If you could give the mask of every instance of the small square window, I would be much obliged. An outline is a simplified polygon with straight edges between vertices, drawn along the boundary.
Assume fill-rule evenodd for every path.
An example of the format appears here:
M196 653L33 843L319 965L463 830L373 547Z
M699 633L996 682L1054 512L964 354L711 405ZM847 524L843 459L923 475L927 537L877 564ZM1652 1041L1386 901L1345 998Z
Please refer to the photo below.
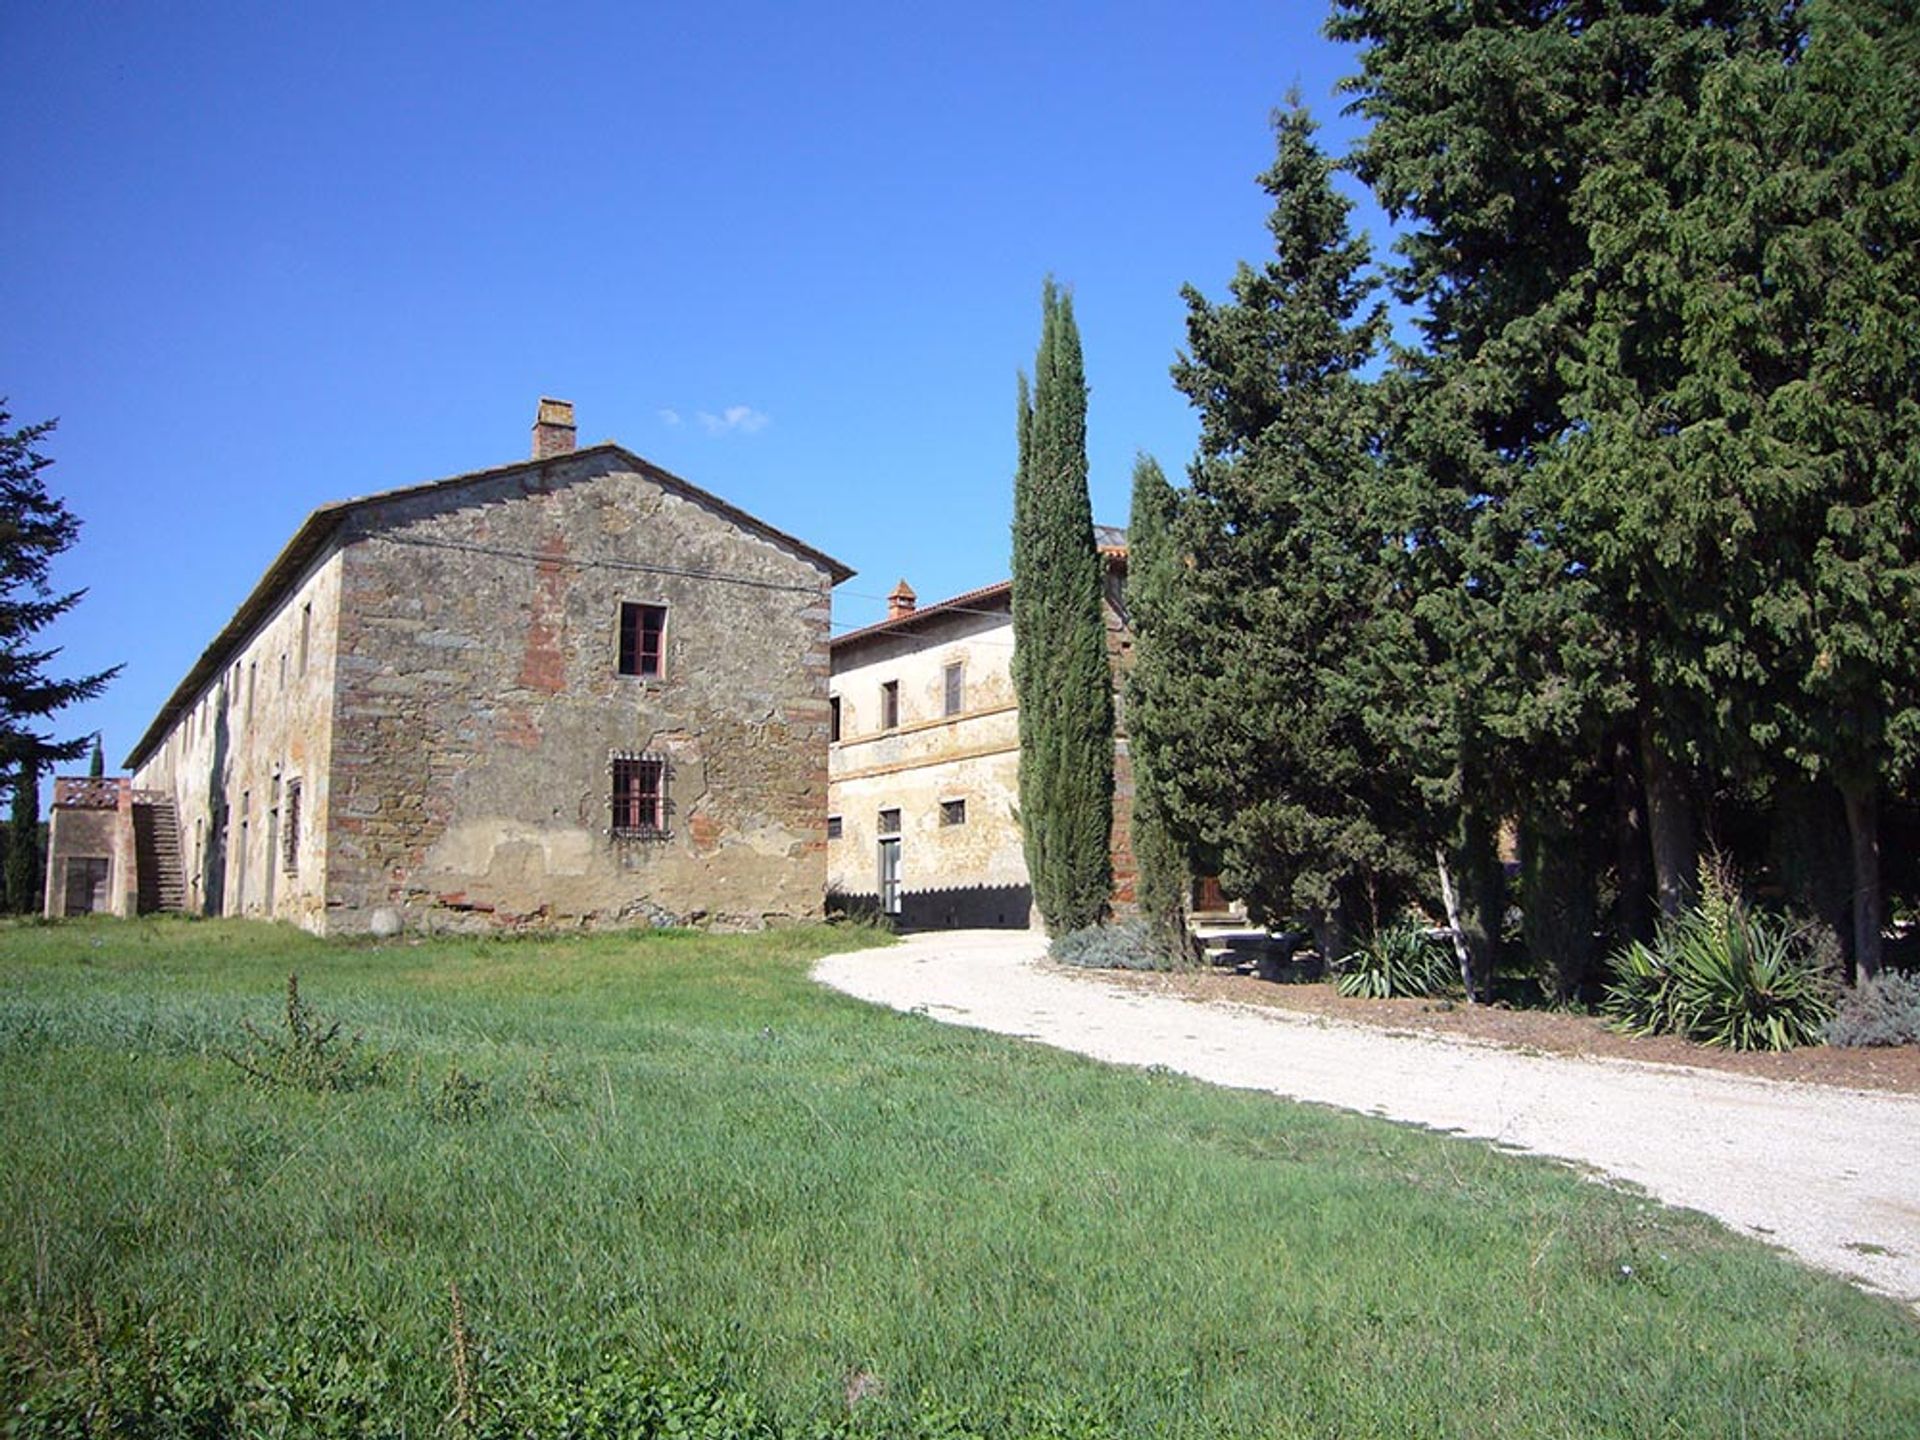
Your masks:
M899 726L899 687L897 681L884 682L881 688L881 729L892 730Z
M618 674L632 676L659 677L663 671L666 606L624 602L620 606Z
M843 831L843 822L841 816L834 815L827 818L827 839L832 840L841 839Z
M960 662L946 665L944 672L944 715L949 717L958 715L963 707L963 666Z
M659 756L620 754L614 756L611 764L612 778L612 834L618 838L657 838L666 835L666 763Z
M940 802L940 823L943 827L963 825L966 823L966 803L964 799L952 799Z
M901 813L898 808L879 810L877 817L877 829L880 836L899 834Z

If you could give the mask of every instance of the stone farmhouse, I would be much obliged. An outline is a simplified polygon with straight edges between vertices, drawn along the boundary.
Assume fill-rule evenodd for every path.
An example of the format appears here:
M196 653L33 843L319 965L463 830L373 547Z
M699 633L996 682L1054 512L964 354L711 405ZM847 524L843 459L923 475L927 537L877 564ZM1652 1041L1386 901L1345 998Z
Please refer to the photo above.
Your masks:
M742 926L820 915L827 885L830 594L848 567L613 443L577 449L571 404L541 400L529 460L320 507L308 518L165 704L129 755L130 780L59 783L53 808L47 911L161 909L285 919L320 933L705 921Z
M1019 717L1011 675L1012 644L1011 583L1004 581L921 608L904 579L890 595L887 619L833 639L829 849L830 907L889 915L907 927L1026 927L1037 924L1022 842L1018 805ZM1124 603L1125 533L1109 527L1096 527L1106 565L1103 607L1117 703L1132 644ZM1133 904L1131 767L1123 724L1117 726L1112 846L1116 910Z

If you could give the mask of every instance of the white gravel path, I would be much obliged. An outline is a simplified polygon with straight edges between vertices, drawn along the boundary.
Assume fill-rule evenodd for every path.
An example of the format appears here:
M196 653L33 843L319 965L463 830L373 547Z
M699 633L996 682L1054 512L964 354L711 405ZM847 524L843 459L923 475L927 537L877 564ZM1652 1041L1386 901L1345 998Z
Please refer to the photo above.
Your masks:
M1026 932L975 931L917 934L897 946L826 958L814 970L816 979L854 996L948 1022L1026 1038L1114 1063L1162 1065L1214 1084L1259 1090L1491 1140L1500 1145L1578 1162L1788 1250L1807 1262L1920 1308L1920 1097L1790 1084L1675 1066L1528 1054L1459 1039L1395 1033L1272 1009L1150 995L1042 964L1045 941Z

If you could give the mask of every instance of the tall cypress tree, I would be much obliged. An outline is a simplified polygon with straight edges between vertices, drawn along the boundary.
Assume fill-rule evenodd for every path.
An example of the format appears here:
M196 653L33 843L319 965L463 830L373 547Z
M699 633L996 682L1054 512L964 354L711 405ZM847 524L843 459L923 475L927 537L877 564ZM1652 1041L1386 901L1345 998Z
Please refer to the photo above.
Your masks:
M1019 378L1018 449L1012 540L1013 676L1019 705L1021 816L1025 854L1034 897L1049 932L1058 936L1100 921L1107 913L1112 885L1110 848L1113 794L1113 685L1105 641L1102 564L1093 535L1086 449L1086 391L1080 341L1070 299L1050 278L1044 286L1042 335L1031 387L1024 373Z
M1126 732L1134 783L1132 839L1136 867L1135 898L1157 948L1171 960L1186 958L1185 904L1193 847L1176 832L1174 785L1184 760L1206 743L1186 724L1194 712L1185 699L1193 688L1189 661L1198 648L1189 643L1192 625L1183 605L1183 568L1174 530L1179 502L1157 462L1143 454L1135 463L1128 534L1128 568L1125 593L1127 619L1133 634L1133 665L1126 682Z

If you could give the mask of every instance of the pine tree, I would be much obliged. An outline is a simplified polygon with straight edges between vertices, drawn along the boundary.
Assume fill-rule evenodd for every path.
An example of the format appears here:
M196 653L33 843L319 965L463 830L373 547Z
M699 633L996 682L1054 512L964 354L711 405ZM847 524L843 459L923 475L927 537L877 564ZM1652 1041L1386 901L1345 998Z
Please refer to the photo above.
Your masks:
M1197 645L1212 657L1218 673L1189 690L1203 752L1185 764L1175 799L1177 825L1219 846L1225 884L1263 921L1309 920L1325 959L1339 959L1357 920L1373 921L1410 872L1404 775L1373 740L1356 660L1366 648L1383 572L1380 537L1367 515L1378 462L1372 394L1360 374L1386 338L1385 307L1374 301L1368 245L1348 229L1349 204L1331 185L1332 164L1314 141L1315 125L1296 97L1275 119L1276 156L1259 181L1275 202L1269 223L1276 257L1260 267L1239 266L1228 302L1216 305L1188 286L1188 350L1174 369L1175 384L1201 412L1201 439L1182 513L1181 538L1193 555L1184 602L1205 629Z
M1125 591L1126 613L1133 635L1133 665L1126 682L1126 732L1134 779L1132 837L1137 876L1134 888L1140 912L1160 952L1175 962L1186 957L1186 896L1195 845L1175 830L1174 780L1186 756L1205 745L1205 737L1193 734L1184 722L1195 712L1184 700L1196 684L1190 661L1197 652L1183 607L1183 566L1174 531L1179 502L1158 463L1144 454L1135 462L1128 536L1128 568Z
M1105 639L1102 565L1092 530L1086 450L1086 391L1080 342L1070 299L1050 278L1044 287L1042 333L1032 384L1020 375L1012 556L1013 674L1019 706L1021 815L1025 855L1036 904L1051 934L1060 935L1096 923L1107 914L1112 884L1110 849L1113 795L1113 683Z
M48 763L76 759L86 750L86 737L60 740L34 727L64 707L96 696L120 668L75 679L56 679L45 673L57 650L34 648L35 636L78 603L84 592L54 593L49 582L51 561L76 543L80 524L46 488L41 473L53 462L38 447L55 426L50 421L11 430L11 416L0 402L0 767L12 792L10 836L6 864L8 907L29 912L39 908L38 778Z

